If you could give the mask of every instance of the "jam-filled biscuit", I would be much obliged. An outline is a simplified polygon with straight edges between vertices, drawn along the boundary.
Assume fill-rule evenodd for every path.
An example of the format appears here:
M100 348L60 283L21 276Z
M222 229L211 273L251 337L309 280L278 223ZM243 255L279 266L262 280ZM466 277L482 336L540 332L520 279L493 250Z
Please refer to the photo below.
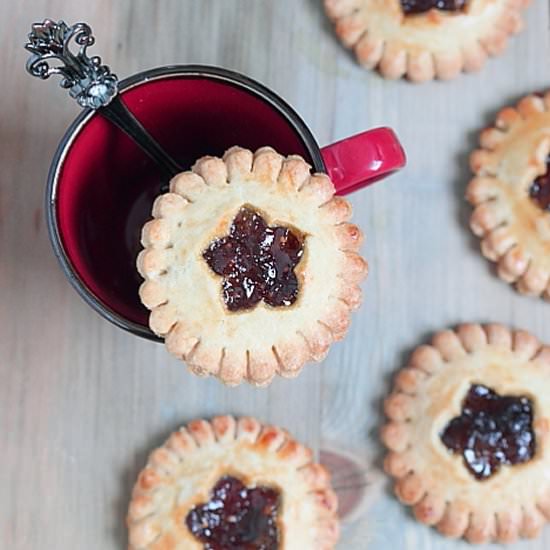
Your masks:
M380 433L389 452L384 463L385 470L395 479L395 492L401 502L413 507L414 514L420 522L434 526L445 536L462 537L473 543L496 541L507 544L521 537L535 538L550 516L550 348L525 331L512 331L501 325L469 324L435 334L431 345L422 345L414 351L407 366L397 374L392 392L385 402L385 412L389 420Z
M488 56L498 54L504 50L509 35L516 33L522 28L521 10L528 5L529 0L324 0L327 14L334 21L336 32L344 45L354 50L359 63L367 68L377 68L385 78L407 77L413 81L421 82L436 78L449 79L456 77L462 71L474 71L480 69Z
M195 375L214 375L231 386L245 380L256 385L268 385L276 374L287 377L296 376L306 362L323 360L332 343L343 338L348 328L352 311L360 305L362 298L359 284L367 274L367 263L358 253L363 234L358 227L349 223L352 208L347 200L334 196L334 186L326 174L311 174L309 165L299 156L283 157L267 146L255 152L235 147L226 152L224 158L204 157L189 171L176 176L171 183L170 192L159 197L153 207L153 219L144 226L142 234L143 249L136 264L145 281L140 290L141 301L151 310L149 323L152 330L164 338L168 351L187 363Z
M312 451L295 441L286 431L276 427L264 425L252 418L223 416L208 421L196 420L172 434L165 444L151 453L147 465L140 474L134 488L128 514L129 550L334 550L339 534L336 496L331 487L327 469L312 461Z
M518 291L524 294L550 299L550 93L530 95L522 99L515 108L505 108L498 115L494 126L483 131L480 138L481 148L471 155L471 167L475 174L467 189L467 198L475 208L471 217L471 230L482 239L481 248L485 257L497 263L499 276L505 281L515 284Z

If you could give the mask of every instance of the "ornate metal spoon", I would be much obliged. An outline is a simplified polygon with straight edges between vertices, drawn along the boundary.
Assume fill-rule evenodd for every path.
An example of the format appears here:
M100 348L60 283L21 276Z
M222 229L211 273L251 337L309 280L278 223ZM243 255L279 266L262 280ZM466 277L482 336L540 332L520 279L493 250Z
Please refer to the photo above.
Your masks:
M90 26L84 23L78 23L70 27L63 21L55 22L46 18L42 23L33 24L25 48L32 54L27 62L26 69L31 75L45 80L56 73L62 76L61 87L69 89L69 93L82 108L95 110L122 130L140 146L157 164L166 182L183 169L159 144L147 131L128 109L118 95L118 77L110 71L108 66L102 64L100 56L88 57L87 48L96 42ZM50 66L51 59L61 61L61 66ZM77 54L70 50L73 41L79 48Z

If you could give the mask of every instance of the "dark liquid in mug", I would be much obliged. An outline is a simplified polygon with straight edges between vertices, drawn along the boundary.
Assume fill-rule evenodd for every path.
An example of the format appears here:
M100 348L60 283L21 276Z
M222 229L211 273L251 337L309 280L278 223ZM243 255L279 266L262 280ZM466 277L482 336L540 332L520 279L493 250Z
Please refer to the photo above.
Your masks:
M147 326L148 311L140 302L138 292L142 280L135 267L136 257L141 248L140 241L141 227L151 216L152 203L160 193L162 181L154 163L124 134L98 115L94 115L78 134L68 153L61 170L57 192L57 216L62 242L71 263L82 281L100 301L110 309L132 322ZM123 94L124 101L156 139L188 170L199 157L206 155L222 156L225 150L234 145L239 145L253 150L269 144L283 154L299 154L310 158L299 135L284 116L264 100L233 85L198 77L172 77L139 85Z

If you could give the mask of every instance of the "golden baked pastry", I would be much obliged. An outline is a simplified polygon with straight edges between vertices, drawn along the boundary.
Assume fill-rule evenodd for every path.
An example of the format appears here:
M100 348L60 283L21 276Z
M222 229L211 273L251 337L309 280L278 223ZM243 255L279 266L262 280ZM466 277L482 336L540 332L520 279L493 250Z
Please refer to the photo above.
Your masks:
M196 420L172 434L165 444L151 453L147 465L140 474L134 488L128 514L129 550L230 550L235 549L260 550L334 550L339 534L339 521L337 515L337 498L330 486L329 474L324 467L312 461L312 452L280 428L264 425L252 418L224 416L207 421Z
M385 402L385 411L389 421L382 429L381 436L389 451L384 464L385 469L395 480L395 492L400 501L411 506L417 519L423 523L435 526L443 534L450 537L464 537L473 544L494 541L505 543L524 537L535 538L550 516L550 348L525 331L513 331L501 325L466 324L454 331L448 330L437 333L430 345L421 346L414 351L407 366L397 374L392 392Z
M494 126L482 132L480 140L481 148L471 155L471 165L475 175L467 189L467 198L475 208L471 218L471 229L482 239L481 248L484 256L498 264L498 274L505 281L516 284L517 289L522 293L550 299L550 93L534 94L523 98L516 107L503 109L498 115Z
M483 66L488 56L500 54L505 48L509 35L516 33L522 28L521 10L528 5L529 0L324 0L326 12L335 25L336 33L346 47L353 49L360 64L369 69L377 68L384 77L393 79L405 76L413 81L420 82L435 79L452 79L462 71L477 71Z
M145 281L140 290L141 301L151 310L150 328L163 337L170 352L187 363L195 375L214 375L231 386L245 380L256 385L268 385L276 374L288 377L296 376L306 362L323 360L333 342L343 338L349 325L351 313L362 301L359 284L367 273L367 262L357 253L363 237L359 227L348 223L352 208L347 200L334 196L334 187L327 174L311 174L309 165L299 156L283 157L268 147L254 152L236 147L228 150L223 159L210 157L201 158L190 172L181 173L172 180L169 192L156 199L153 210L154 219L144 226L142 236L143 249L136 264Z

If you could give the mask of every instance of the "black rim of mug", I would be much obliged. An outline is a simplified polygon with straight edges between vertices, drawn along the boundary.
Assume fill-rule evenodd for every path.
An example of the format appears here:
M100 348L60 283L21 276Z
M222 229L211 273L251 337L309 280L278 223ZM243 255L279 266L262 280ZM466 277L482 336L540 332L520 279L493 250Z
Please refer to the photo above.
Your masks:
M68 280L83 300L105 319L117 326L135 335L161 343L163 339L154 334L148 327L129 320L113 310L100 300L86 285L74 268L64 248L57 220L57 187L61 170L67 154L82 129L96 113L87 108L70 125L56 149L49 171L46 192L46 217L49 236L55 254ZM266 102L283 116L301 139L311 158L315 172L326 172L320 149L312 133L296 111L278 95L260 83L242 74L215 66L199 65L172 65L143 71L121 81L119 87L122 92L144 83L165 78L181 77L196 77L217 80L240 88Z

